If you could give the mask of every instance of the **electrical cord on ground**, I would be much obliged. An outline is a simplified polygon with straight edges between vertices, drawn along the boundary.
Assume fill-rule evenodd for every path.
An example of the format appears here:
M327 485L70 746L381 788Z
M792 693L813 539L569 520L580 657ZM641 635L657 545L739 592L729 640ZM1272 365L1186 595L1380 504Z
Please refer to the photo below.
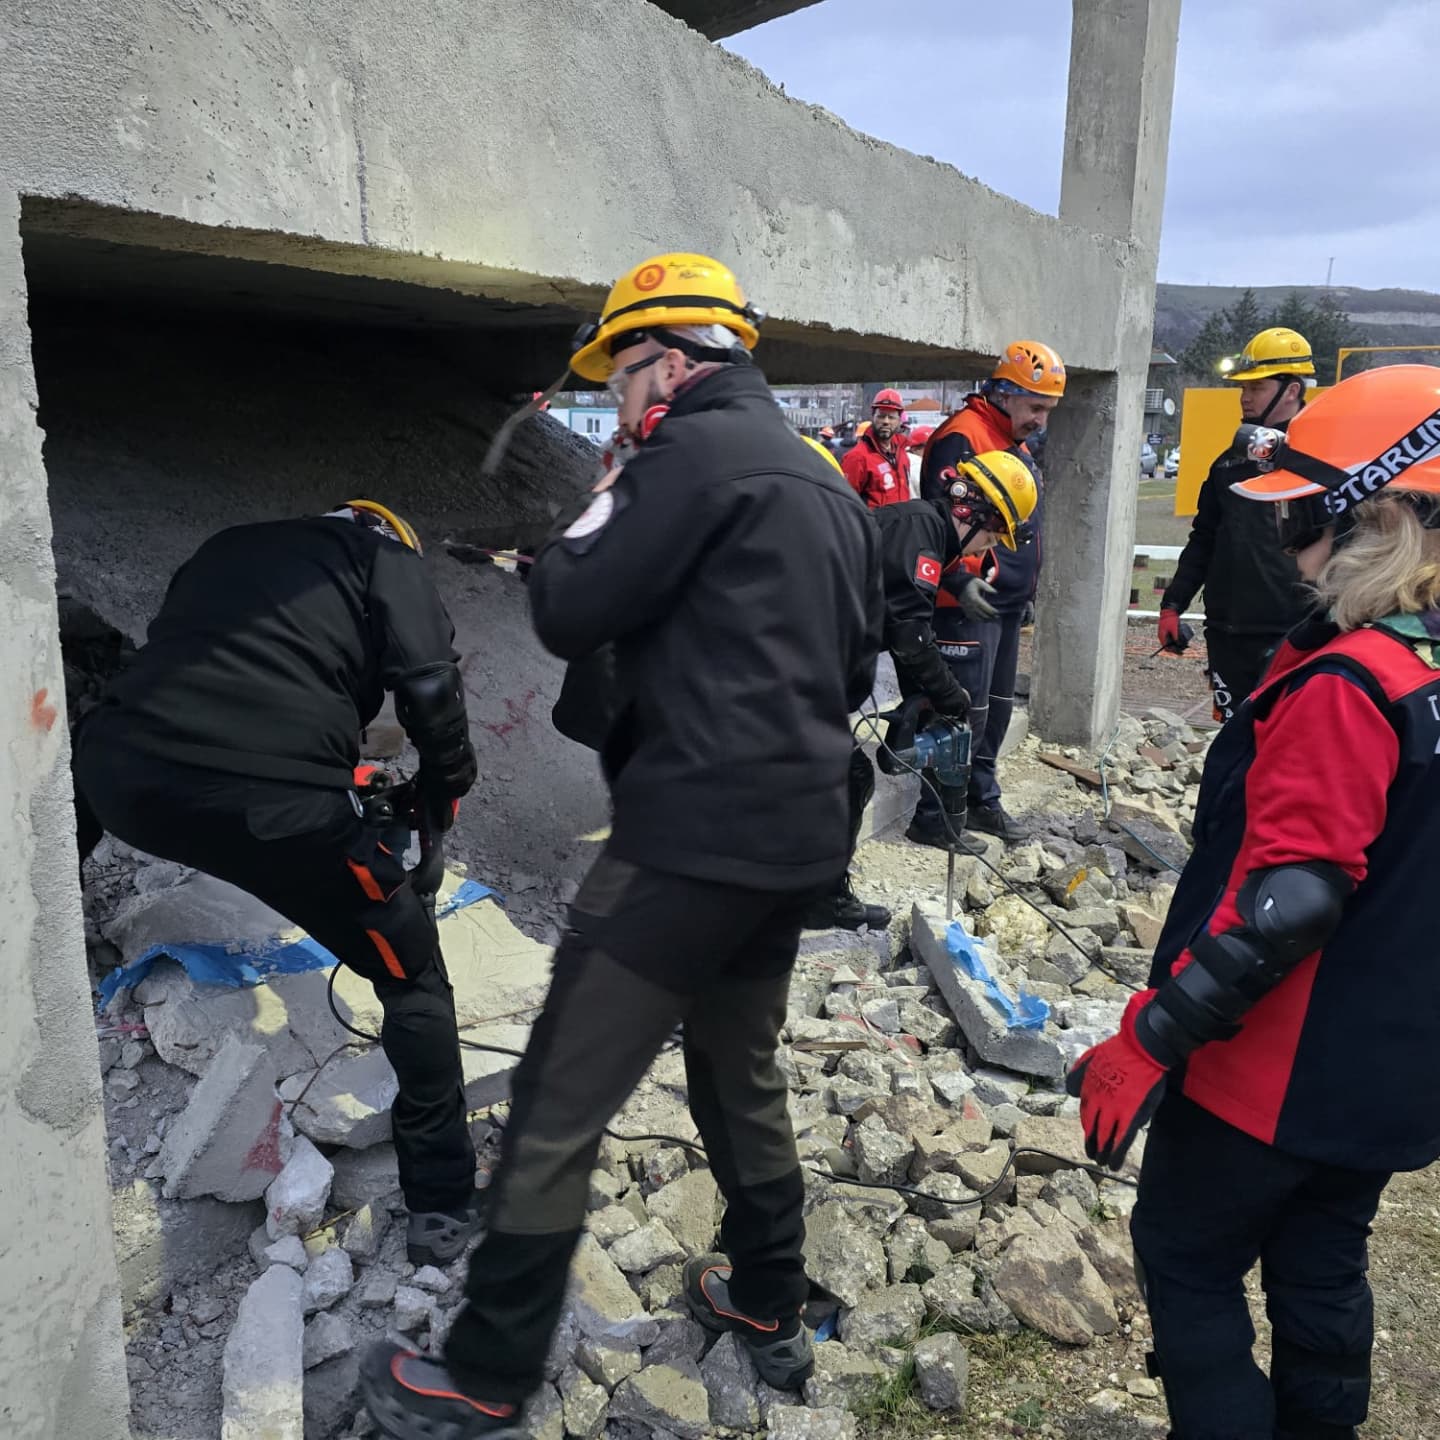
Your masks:
M374 1044L382 1044L381 1035L361 1029L345 1019L341 1014L336 1003L334 991L335 983L340 966L337 964L331 968L327 983L327 1001L334 1019L349 1033ZM499 1054L514 1058L523 1058L523 1052L507 1047L471 1041L460 1036L459 1043L462 1047L482 1052Z
M862 706L860 712L861 722L868 726L879 747L885 750L902 769L916 776L935 798L940 808L940 817L951 845L961 853L972 856L997 877L1009 892L1030 908L1089 962L1091 956L1069 930L1048 914L1011 882L1009 878L982 853L965 848L953 827L944 805L938 786L921 770L905 761L890 746L879 728L879 721L883 718L872 695L871 703L874 707L873 718ZM858 739L859 722L852 733Z
M1157 852L1129 827L1122 822L1111 817L1112 805L1106 769L1109 759L1110 752L1119 734L1120 727L1118 722L1102 753L1097 766L1101 781L1104 820L1124 832L1161 865L1178 875L1183 871Z

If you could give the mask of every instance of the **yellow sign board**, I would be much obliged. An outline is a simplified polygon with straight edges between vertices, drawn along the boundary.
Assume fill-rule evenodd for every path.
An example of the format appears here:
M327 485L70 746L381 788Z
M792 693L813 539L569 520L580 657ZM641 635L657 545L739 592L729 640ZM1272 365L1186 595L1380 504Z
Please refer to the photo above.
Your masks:
M1180 438L1181 458L1178 472L1174 511L1177 516L1192 516L1196 513L1199 491L1213 462L1231 445L1242 419L1239 387L1186 389L1183 394ZM1307 389L1306 402L1312 401L1329 386Z
M1238 387L1185 389L1182 400L1180 442L1181 456L1178 474L1174 513L1178 516L1193 516L1196 512L1200 487L1215 459L1228 449L1242 420Z

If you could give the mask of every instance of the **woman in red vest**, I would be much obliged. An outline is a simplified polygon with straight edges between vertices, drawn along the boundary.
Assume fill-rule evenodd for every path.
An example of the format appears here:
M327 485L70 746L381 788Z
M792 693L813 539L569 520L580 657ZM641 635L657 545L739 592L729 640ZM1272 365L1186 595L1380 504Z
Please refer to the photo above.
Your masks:
M1398 365L1356 375L1307 406L1285 432L1244 425L1236 441L1262 469L1232 488L1275 509L1281 546L1293 554L1319 605L1284 641L1257 688L1220 732L1208 758L1194 825L1194 846L1157 948L1149 988L1132 997L1118 1035L1082 1055L1070 1075L1091 1157L1118 1168L1140 1127L1153 1115L1132 1227L1176 1440L1348 1440L1367 1416L1374 1309L1366 1276L1368 1229L1393 1171L1424 1168L1440 1156L1440 1070L1434 1062L1440 990L1429 889L1440 832L1440 368ZM1273 1335L1269 1376L1257 1368L1243 1280L1258 1261Z

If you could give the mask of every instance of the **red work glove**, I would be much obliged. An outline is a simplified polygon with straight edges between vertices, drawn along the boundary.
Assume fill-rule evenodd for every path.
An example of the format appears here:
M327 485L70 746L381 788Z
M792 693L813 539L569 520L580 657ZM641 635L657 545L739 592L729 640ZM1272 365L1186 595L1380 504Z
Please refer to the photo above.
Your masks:
M1178 652L1182 649L1180 633L1181 614L1178 610L1162 608L1159 614L1158 631L1160 648Z
M1153 1115L1163 1095L1168 1071L1142 1047L1136 1034L1135 1017L1154 997L1157 991L1150 989L1133 995L1124 1013L1119 1034L1083 1053L1066 1077L1067 1092L1081 1099L1080 1117L1089 1158L1118 1172L1138 1132Z

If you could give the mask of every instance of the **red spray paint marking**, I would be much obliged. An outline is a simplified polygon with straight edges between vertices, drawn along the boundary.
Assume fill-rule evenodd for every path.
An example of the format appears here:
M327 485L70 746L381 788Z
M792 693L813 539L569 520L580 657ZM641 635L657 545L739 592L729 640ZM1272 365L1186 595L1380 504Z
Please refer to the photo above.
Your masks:
M277 1099L268 1124L245 1157L241 1168L248 1170L257 1170L271 1174L278 1174L283 1167L280 1151L279 1136L282 1103Z
M508 717L506 721L486 723L483 727L508 744L508 737L512 732L528 723L532 705L536 697L536 691L531 689L517 702L506 696L503 701Z
M41 688L35 692L31 702L30 715L32 726L38 730L49 732L58 717L58 708L48 701L48 688Z

